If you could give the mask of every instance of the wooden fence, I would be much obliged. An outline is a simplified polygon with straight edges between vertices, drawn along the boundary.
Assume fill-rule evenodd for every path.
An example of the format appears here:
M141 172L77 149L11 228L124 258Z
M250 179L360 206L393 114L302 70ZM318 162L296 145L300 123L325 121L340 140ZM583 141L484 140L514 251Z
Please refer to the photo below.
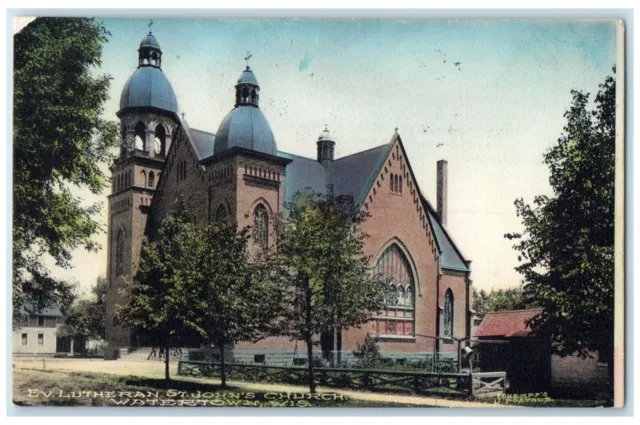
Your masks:
M413 372L344 368L332 368L318 367L314 369L316 383L322 387L359 390L465 397L494 392L505 393L506 372L464 373ZM279 383L308 386L308 367L276 366L233 363L224 365L228 380L268 383ZM215 378L220 378L220 364L200 361L178 361L178 375Z

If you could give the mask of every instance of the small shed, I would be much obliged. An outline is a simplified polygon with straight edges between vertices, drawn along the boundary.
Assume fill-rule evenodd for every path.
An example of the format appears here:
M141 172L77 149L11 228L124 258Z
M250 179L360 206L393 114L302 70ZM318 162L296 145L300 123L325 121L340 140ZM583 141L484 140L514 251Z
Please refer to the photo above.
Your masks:
M530 329L527 325L527 321L539 313L542 309L528 309L491 312L485 316L474 334L477 344L473 349L479 354L475 364L483 371L506 371L509 384L508 393L527 393L549 391L551 387L551 364L550 341L546 337L533 336Z

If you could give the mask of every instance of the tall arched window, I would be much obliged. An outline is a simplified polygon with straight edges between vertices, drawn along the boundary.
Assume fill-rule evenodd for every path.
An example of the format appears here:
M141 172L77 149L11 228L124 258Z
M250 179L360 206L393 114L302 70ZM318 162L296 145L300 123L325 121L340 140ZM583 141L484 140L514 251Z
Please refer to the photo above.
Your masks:
M155 181L155 175L153 171L150 171L148 177L148 186L150 187L154 187Z
M216 211L215 217L216 221L224 221L227 217L227 210L224 204L220 204L217 210Z
M399 193L402 193L402 176L400 176L399 179Z
M394 175L392 172L390 175L390 191L393 192L394 190Z
M445 294L444 305L444 325L443 329L445 337L453 337L453 294L451 290L452 289L448 289Z
M147 177L145 169L144 171L143 169L140 173L142 180L142 184L145 188L147 184Z
M414 335L415 305L414 295L415 291L415 281L407 257L398 245L394 243L387 248L378 261L375 271L391 281L390 296L383 311L375 315L377 333L381 335Z
M116 277L120 276L124 274L124 254L125 250L124 245L124 241L125 237L124 232L121 228L117 234L116 245Z
M133 185L133 181L132 170L129 170L128 175L128 186L129 186Z
M268 245L268 235L269 223L267 210L263 204L258 204L254 211L254 238L257 244L263 248L266 248Z

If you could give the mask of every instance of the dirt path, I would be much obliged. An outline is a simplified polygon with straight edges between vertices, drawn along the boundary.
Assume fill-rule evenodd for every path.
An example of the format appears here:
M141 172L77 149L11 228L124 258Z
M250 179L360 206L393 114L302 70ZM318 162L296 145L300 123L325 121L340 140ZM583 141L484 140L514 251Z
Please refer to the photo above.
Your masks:
M25 369L53 370L58 371L99 373L121 375L130 375L153 378L164 378L164 363L157 361L106 361L98 359L14 359L14 368ZM431 397L374 393L343 390L327 390L320 388L319 392L330 392L342 394L352 399L399 403L411 405L463 408L511 408L516 406L467 401L460 401ZM252 391L262 391L300 393L309 392L307 387L300 386L238 382L236 384ZM219 380L188 377L177 377L177 363L170 364L170 373L176 379L196 382L219 383ZM230 386L235 381L229 381Z

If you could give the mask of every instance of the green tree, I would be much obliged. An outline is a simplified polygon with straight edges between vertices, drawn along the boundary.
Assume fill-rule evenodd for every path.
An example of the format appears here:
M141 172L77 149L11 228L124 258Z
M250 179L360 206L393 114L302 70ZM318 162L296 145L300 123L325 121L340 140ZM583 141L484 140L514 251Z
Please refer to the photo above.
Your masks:
M357 342L357 348L353 351L353 355L356 357L358 366L359 367L367 369L373 369L381 366L385 363L375 339L371 336L367 335L362 345Z
M96 284L92 288L92 296L87 299L78 299L72 304L64 318L64 322L61 331L63 335L71 336L73 339L82 340L89 338L98 339L104 339L105 333L106 299L107 279L103 276L97 278Z
M83 246L92 252L100 248L91 237L104 228L94 218L100 211L100 204L84 205L81 197L72 194L71 187L88 188L93 194L100 194L107 185L107 178L101 167L111 161L113 148L118 144L118 125L101 119L104 104L108 97L110 77L94 73L101 63L102 46L110 35L101 23L93 19L75 18L38 18L14 36L13 209L13 312L16 319L25 309L33 313L52 303L62 306L63 312L70 303L72 288L66 282L53 278L42 260L45 255L50 255L59 267L70 268L71 250Z
M552 338L554 351L563 356L577 353L584 357L597 350L608 363L611 386L613 367L614 281L614 206L616 82L614 76L607 76L595 99L595 108L589 110L589 94L572 90L573 103L564 115L567 121L558 143L545 154L544 160L550 169L550 183L553 190L553 197L537 196L532 207L519 198L514 204L525 229L524 233L512 233L504 236L518 241L513 247L519 254L520 265L515 269L523 275L526 293L543 307L543 312L532 319L530 324L535 332L549 334Z
M478 317L483 318L487 313L497 311L525 309L532 308L537 306L536 301L529 298L522 287L504 289L492 290L488 293L484 290L479 291L473 287L472 296L472 307Z
M237 223L229 221L221 221L209 225L202 230L204 249L199 251L203 254L199 261L200 267L200 283L199 288L201 292L199 308L204 332L207 341L220 349L221 373L221 385L226 387L226 377L224 351L226 346L231 346L241 341L257 342L267 336L278 334L282 323L282 314L285 308L286 297L283 282L274 271L269 260L258 253L251 258L248 246L250 231L248 227L239 230Z
M370 319L372 312L379 311L383 304L389 288L386 281L374 273L370 257L363 254L365 236L360 227L368 215L354 206L352 198L314 193L297 193L286 205L287 216L278 224L277 249L278 261L288 278L292 288L290 292L292 308L287 311L287 322L290 335L306 343L309 374L309 386L311 393L315 392L313 349L318 335L361 325Z
M203 325L203 318L200 313L208 306L201 296L200 279L201 260L205 246L196 225L183 200L178 199L176 214L166 217L162 222L154 239L143 244L139 268L135 276L125 285L124 294L127 304L117 306L117 316L123 325L130 326L137 332L142 332L165 352L165 380L169 382L169 349L202 342L206 334Z

